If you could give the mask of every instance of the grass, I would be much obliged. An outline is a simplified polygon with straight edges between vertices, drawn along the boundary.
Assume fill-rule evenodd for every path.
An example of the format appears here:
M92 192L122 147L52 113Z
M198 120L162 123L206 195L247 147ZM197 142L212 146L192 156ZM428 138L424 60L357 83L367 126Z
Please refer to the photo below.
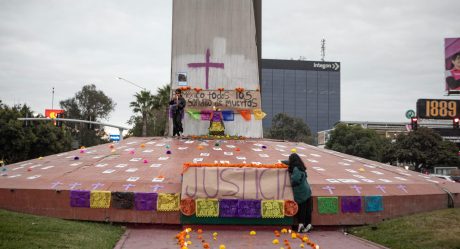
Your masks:
M460 207L453 209L447 209L413 215L386 221L373 225L352 228L349 232L354 235L377 243L393 249L417 249L421 248L428 249L460 249Z
M71 221L59 219L18 213L2 210L0 210L0 248L71 248L113 248L125 230L120 226L99 223L89 222Z

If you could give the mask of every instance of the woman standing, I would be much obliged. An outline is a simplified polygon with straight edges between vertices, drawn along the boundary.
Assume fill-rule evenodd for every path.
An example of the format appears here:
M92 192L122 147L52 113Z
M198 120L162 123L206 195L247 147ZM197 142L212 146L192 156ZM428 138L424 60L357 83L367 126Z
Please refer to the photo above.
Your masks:
M294 198L298 206L298 214L297 212L298 225L297 232L302 233L307 232L312 229L311 220L312 206L311 189L308 183L307 178L306 168L303 162L300 157L296 153L292 153L289 157L289 161L282 161L289 166L288 170L290 174L291 184L293 190Z

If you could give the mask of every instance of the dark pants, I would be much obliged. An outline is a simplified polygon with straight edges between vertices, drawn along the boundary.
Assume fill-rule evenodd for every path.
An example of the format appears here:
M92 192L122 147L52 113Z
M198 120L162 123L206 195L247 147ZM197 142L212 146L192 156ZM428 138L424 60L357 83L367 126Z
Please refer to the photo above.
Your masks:
M173 136L177 135L180 136L180 133L183 133L182 120L182 116L180 112L175 112L173 116Z
M311 217L313 205L311 196L307 201L306 201L302 203L298 203L298 211L297 215L298 223L301 223L305 225L311 224Z

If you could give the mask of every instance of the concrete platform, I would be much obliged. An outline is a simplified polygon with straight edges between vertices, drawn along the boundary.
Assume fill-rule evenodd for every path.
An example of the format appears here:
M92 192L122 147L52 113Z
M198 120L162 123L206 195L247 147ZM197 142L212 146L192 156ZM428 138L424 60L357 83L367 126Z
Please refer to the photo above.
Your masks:
M203 248L203 240L210 245L210 248L219 248L220 245L224 245L226 249L243 248L251 249L266 248L280 249L280 247L289 248L285 245L284 240L288 241L291 248L301 248L300 245L303 244L305 248L311 249L312 248L299 239L292 239L291 234L280 234L280 238L274 235L274 229L280 230L280 228L258 227L246 227L242 228L228 227L203 227L202 239L198 239L198 235L195 230L190 233L190 239L186 239L193 243L187 247L190 249L195 248ZM159 227L136 227L130 226L114 249L145 249L153 247L159 249L163 249L180 248L177 244L175 236L181 229L180 227L167 226ZM301 234L301 236L305 235L320 248L347 249L351 248L358 249L385 249L386 247L349 235L345 235L343 232L333 230L328 231L320 230L305 234ZM279 244L273 244L273 239L278 239ZM248 233L253 230L257 233L252 236ZM217 233L215 241L213 233Z
M246 163L272 164L287 158L294 148L308 167L308 180L312 188L314 198L313 225L350 225L374 223L384 219L420 212L446 208L449 202L448 191L456 207L460 205L460 184L451 182L380 163L335 152L304 144L266 140L221 140L217 146L215 141L163 138L164 137L144 138L133 137L116 144L106 144L17 163L5 166L0 177L0 208L22 212L70 219L142 223L180 224L180 212L141 211L132 209L102 208L76 208L69 206L70 190L98 190L155 193L181 193L181 175L184 163L196 161L214 163L224 160L230 163ZM364 207L358 212L342 212L340 204L338 212L333 214L320 214L318 208L318 197L338 197L339 201L348 196L357 196L361 198L368 196L382 196L382 210L375 212L365 212Z

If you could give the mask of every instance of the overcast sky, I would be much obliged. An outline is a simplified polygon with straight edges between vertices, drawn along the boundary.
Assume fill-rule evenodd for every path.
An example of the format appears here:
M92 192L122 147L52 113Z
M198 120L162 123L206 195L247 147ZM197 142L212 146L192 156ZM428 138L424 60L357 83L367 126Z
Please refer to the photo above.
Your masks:
M76 1L64 0L26 0L20 1L0 0L0 100L9 105L26 103L37 113L44 113L44 109L51 108L52 87L55 87L54 108L58 107L58 101L73 97L85 84L93 84L116 102L116 109L105 122L127 126L126 122L132 114L128 104L140 89L116 78L122 77L155 92L157 88L170 82L172 0L125 1L121 0ZM398 122L406 120L404 114L407 109L414 109L417 98L460 98L444 96L444 37L460 37L459 13L460 1L456 0L397 0L329 0L316 1L294 0L263 0L262 29L262 57L273 59L297 59L302 56L309 60L320 60L320 40L326 38L326 61L341 61L341 120Z

